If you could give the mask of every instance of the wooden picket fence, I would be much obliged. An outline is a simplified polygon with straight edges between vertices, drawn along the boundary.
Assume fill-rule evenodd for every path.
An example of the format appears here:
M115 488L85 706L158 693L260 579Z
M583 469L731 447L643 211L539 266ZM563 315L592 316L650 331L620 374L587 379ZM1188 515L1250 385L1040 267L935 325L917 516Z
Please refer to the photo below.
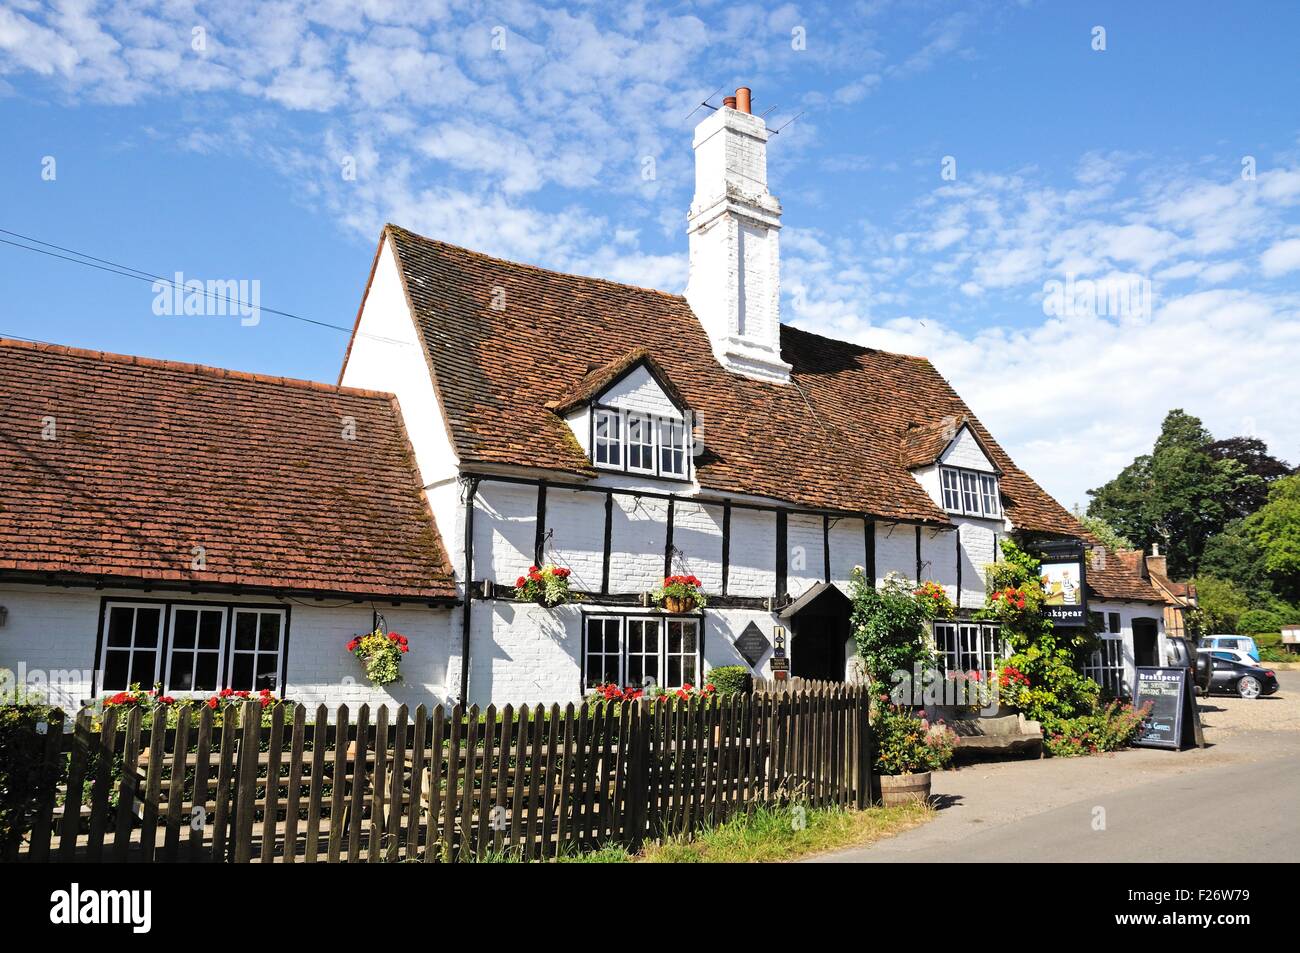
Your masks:
M861 687L838 685L788 692L767 684L753 694L685 703L639 701L617 704L453 709L359 708L354 718L344 705L329 724L326 709L283 704L262 712L258 703L182 712L169 727L153 731L143 709L107 710L100 721L84 710L67 733L56 710L39 752L48 782L33 797L25 814L28 831L14 859L36 861L347 862L444 861L502 858L544 859L612 843L630 848L717 824L762 802L865 808L871 801L867 695ZM165 724L164 709L155 709L153 724Z

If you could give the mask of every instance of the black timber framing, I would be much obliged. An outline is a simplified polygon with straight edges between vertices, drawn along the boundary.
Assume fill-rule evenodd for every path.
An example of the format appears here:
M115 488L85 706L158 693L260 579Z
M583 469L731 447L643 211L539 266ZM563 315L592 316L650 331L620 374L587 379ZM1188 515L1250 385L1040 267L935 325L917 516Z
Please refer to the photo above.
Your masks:
M960 607L962 592L962 555L961 536L960 525L955 533L956 569L956 579L957 603Z
M831 583L831 563L830 534L831 516L824 514L822 518L822 534L824 562L823 569L824 582Z
M923 571L922 548L922 527L918 524L915 528L915 548L916 574L915 578L919 585L922 578Z
M730 544L731 505L730 501L725 501L723 506L722 546L721 567L721 593L724 597L728 595L730 560Z
M488 482L536 487L538 491L538 528L535 541L539 566L545 539L545 487L556 486L568 490L604 494L606 519L601 588L600 593L582 593L591 603L615 606L641 604L642 593L612 593L608 591L612 545L612 513L615 496L664 500L672 508L676 500L686 500L704 506L721 506L723 511L722 540L722 594L710 599L710 605L720 608L746 608L767 609L779 605L785 597L788 586L788 519L790 515L815 516L823 519L823 541L827 541L829 520L845 518L862 520L864 525L865 576L873 581L876 577L876 523L871 515L861 512L758 503L725 499L713 499L644 490L594 486L493 473L473 473L464 475L475 486ZM776 514L777 537L775 598L729 596L732 511L736 509ZM921 569L921 528L927 524L942 529L944 524L913 523L917 536L917 574ZM665 553L665 575L671 575L672 534L670 525ZM481 584L475 583L470 587L473 598L484 599ZM827 543L824 548L826 564L830 562L830 551ZM824 564L823 570L829 582L830 567ZM897 525L910 525L905 522L893 521Z
M782 602L788 589L788 511L779 509L776 514L776 531L775 598L778 604Z
M672 576L672 557L674 549L674 532L675 498L670 496L667 502L665 547L664 554L664 577Z
M875 586L876 574L876 562L875 558L876 552L875 537L876 525L874 521L868 518L864 520L864 568L867 581L871 586Z
M612 541L613 499L613 492L606 492L604 506L603 557L602 566L601 595L609 594Z
M544 552L546 520L547 484L544 480L538 483L536 524L533 563L539 568L544 565Z
M462 615L461 663L459 700L463 705L468 697L468 687L470 663L471 621L472 600L471 593L473 574L473 533L475 504L479 480L471 476L466 492L465 531L464 541L465 557L464 583L466 587L466 597L463 604Z

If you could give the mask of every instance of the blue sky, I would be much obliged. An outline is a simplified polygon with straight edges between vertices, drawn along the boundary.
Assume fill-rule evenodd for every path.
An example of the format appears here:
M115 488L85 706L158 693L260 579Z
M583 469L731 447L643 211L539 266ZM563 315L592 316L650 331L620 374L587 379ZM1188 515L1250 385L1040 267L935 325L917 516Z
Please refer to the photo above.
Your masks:
M802 113L769 147L771 188L783 200L783 320L836 336L931 357L1018 461L1068 506L1149 446L1164 412L1176 405L1202 416L1217 435L1257 434L1291 462L1300 462L1294 366L1300 344L1300 78L1294 55L1300 10L1290 3L949 3L602 5L359 3L7 2L0 9L0 227L160 275L259 281L262 305L349 327L354 317L383 221L506 257L678 291L686 277L685 213L693 190L689 111L711 90L747 83L774 126ZM234 318L156 316L150 285L0 244L0 334L324 380L336 378L347 335L268 314L253 328ZM1047 288L1070 277L1152 290L1151 307L1108 313L1046 314ZM941 177L945 156L955 160L955 178Z

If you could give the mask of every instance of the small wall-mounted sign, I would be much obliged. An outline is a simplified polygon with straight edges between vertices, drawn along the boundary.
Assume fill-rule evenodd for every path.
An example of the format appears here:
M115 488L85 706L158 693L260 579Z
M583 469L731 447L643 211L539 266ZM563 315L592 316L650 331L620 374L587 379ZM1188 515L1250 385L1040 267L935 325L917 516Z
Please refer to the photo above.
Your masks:
M774 675L780 676L789 671L790 663L788 658L783 658L773 657L769 662L771 670Z
M751 621L745 628L735 642L736 649L751 667L756 667L772 646L756 623Z

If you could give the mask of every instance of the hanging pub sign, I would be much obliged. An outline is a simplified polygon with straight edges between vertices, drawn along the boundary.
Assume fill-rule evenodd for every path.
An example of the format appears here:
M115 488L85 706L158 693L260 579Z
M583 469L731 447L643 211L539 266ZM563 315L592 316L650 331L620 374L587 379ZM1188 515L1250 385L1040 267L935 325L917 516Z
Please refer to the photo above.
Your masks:
M1086 556L1082 541L1073 541L1044 543L1039 546L1041 559L1040 575L1044 597L1044 614L1057 627L1084 627L1087 623L1086 574Z

